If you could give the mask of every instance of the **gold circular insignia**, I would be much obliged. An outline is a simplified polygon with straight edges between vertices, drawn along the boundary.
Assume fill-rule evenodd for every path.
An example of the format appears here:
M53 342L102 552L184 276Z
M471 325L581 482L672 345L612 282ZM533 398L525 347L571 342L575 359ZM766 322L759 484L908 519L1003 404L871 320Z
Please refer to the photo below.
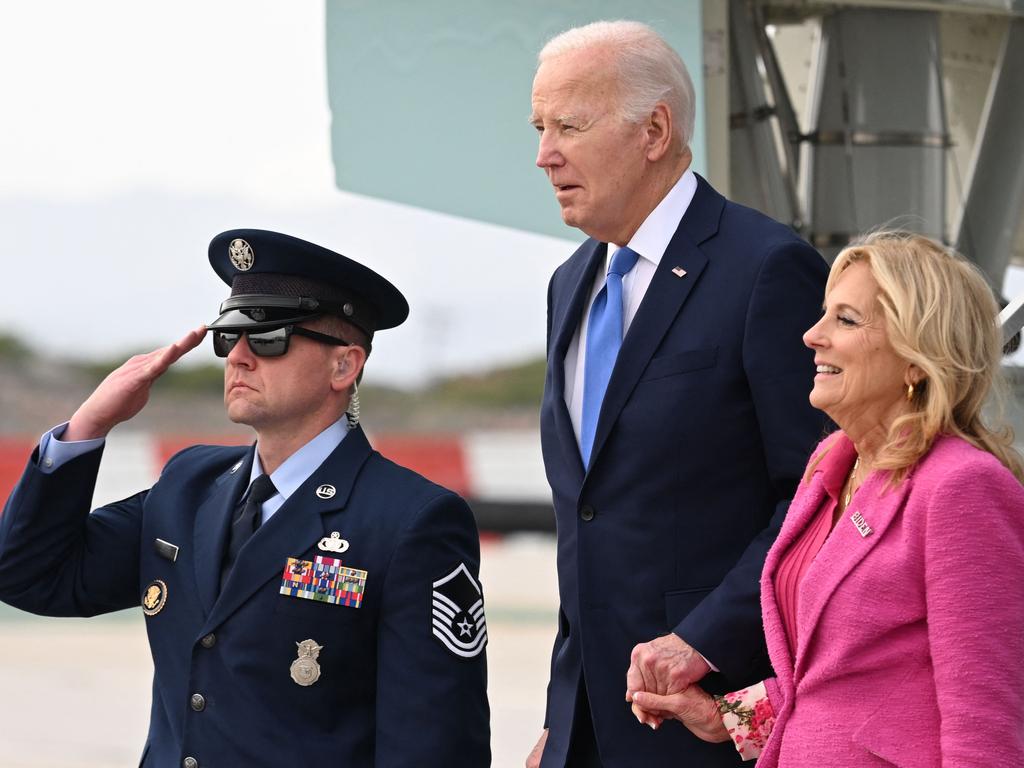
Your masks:
M153 580L146 588L142 597L142 605L144 613L148 616L152 616L157 614L164 608L167 598L167 586L165 582L161 580Z
M240 271L247 271L254 265L254 253L251 247L244 239L236 238L229 245L229 258L233 266Z

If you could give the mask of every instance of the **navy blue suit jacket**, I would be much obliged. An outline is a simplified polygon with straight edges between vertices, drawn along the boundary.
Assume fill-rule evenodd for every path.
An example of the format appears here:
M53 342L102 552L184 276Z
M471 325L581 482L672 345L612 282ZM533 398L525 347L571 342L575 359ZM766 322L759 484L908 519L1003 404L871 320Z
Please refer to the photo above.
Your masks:
M378 455L357 427L241 550L222 592L218 584L228 523L250 477L253 448L192 447L172 458L151 490L88 513L101 450L82 455L48 475L40 471L34 455L0 518L0 598L11 605L46 616L87 616L136 606L153 579L166 583L166 606L146 621L155 668L150 729L143 765L156 768L179 768L189 755L203 768L234 768L238 766L328 765L368 767L486 766L490 764L485 654L460 658L432 634L432 584L462 564L477 578L480 546L472 514L461 498ZM313 561L318 554L340 558L344 566L368 571L362 605L354 608L283 595L279 591L287 557ZM320 645L320 679L306 687L294 683L289 672L299 643L310 638ZM342 555L321 551L317 544L335 530L351 545ZM157 538L180 546L174 562L158 553ZM334 496L323 499L314 491L323 484L335 486ZM205 708L196 712L189 703L196 692L205 697Z
M604 768L715 766L740 764L732 744L702 743L674 721L655 732L637 722L623 696L632 647L674 630L722 671L705 678L704 687L722 693L770 675L761 624L758 582L764 560L810 452L823 434L823 418L807 402L814 375L812 354L800 337L820 316L827 268L821 256L788 228L752 210L727 201L698 176L698 189L662 260L623 341L601 409L589 472L584 470L565 401L565 352L578 326L607 246L590 239L556 270L549 287L547 374L541 416L542 448L557 519L560 626L553 648L546 723L550 730L542 764L544 768L564 766L580 678L583 674Z

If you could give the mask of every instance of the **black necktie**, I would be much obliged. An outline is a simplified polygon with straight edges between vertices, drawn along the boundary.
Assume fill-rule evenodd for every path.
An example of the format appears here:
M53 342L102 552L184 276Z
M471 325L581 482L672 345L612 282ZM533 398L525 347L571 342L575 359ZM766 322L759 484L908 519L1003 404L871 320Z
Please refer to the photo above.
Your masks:
M233 521L229 534L229 541L222 568L221 585L226 581L227 575L235 561L239 552L244 545L252 536L260 524L262 503L278 492L267 474L263 474L256 478L250 486L247 499L238 517Z

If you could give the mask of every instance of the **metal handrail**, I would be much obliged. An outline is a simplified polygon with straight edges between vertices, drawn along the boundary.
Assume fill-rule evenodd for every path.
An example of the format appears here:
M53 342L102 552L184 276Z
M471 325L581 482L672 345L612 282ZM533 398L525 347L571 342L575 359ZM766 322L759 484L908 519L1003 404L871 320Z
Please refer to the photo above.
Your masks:
M1009 351L1014 351L1019 344L1018 335L1024 326L1024 292L1008 304L999 315L999 322L1002 328L1003 334L1004 349L1013 346Z

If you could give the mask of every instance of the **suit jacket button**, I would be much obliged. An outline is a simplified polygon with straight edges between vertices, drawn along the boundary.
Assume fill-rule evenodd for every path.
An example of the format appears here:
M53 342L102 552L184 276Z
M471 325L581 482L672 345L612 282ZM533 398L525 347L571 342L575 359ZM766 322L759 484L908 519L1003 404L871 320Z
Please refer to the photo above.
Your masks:
M196 712L200 712L204 710L206 705L205 698L200 694L196 693L191 696L190 701L191 708Z
M213 647L216 642L216 638L215 634L211 633L201 638L200 643L204 648L209 649Z
M182 762L182 768L199 768L199 764L197 760L193 757L190 756L185 758Z
M589 521L593 520L595 516L595 512L594 508L590 505L584 505L580 511L580 515L581 519L585 521Z

